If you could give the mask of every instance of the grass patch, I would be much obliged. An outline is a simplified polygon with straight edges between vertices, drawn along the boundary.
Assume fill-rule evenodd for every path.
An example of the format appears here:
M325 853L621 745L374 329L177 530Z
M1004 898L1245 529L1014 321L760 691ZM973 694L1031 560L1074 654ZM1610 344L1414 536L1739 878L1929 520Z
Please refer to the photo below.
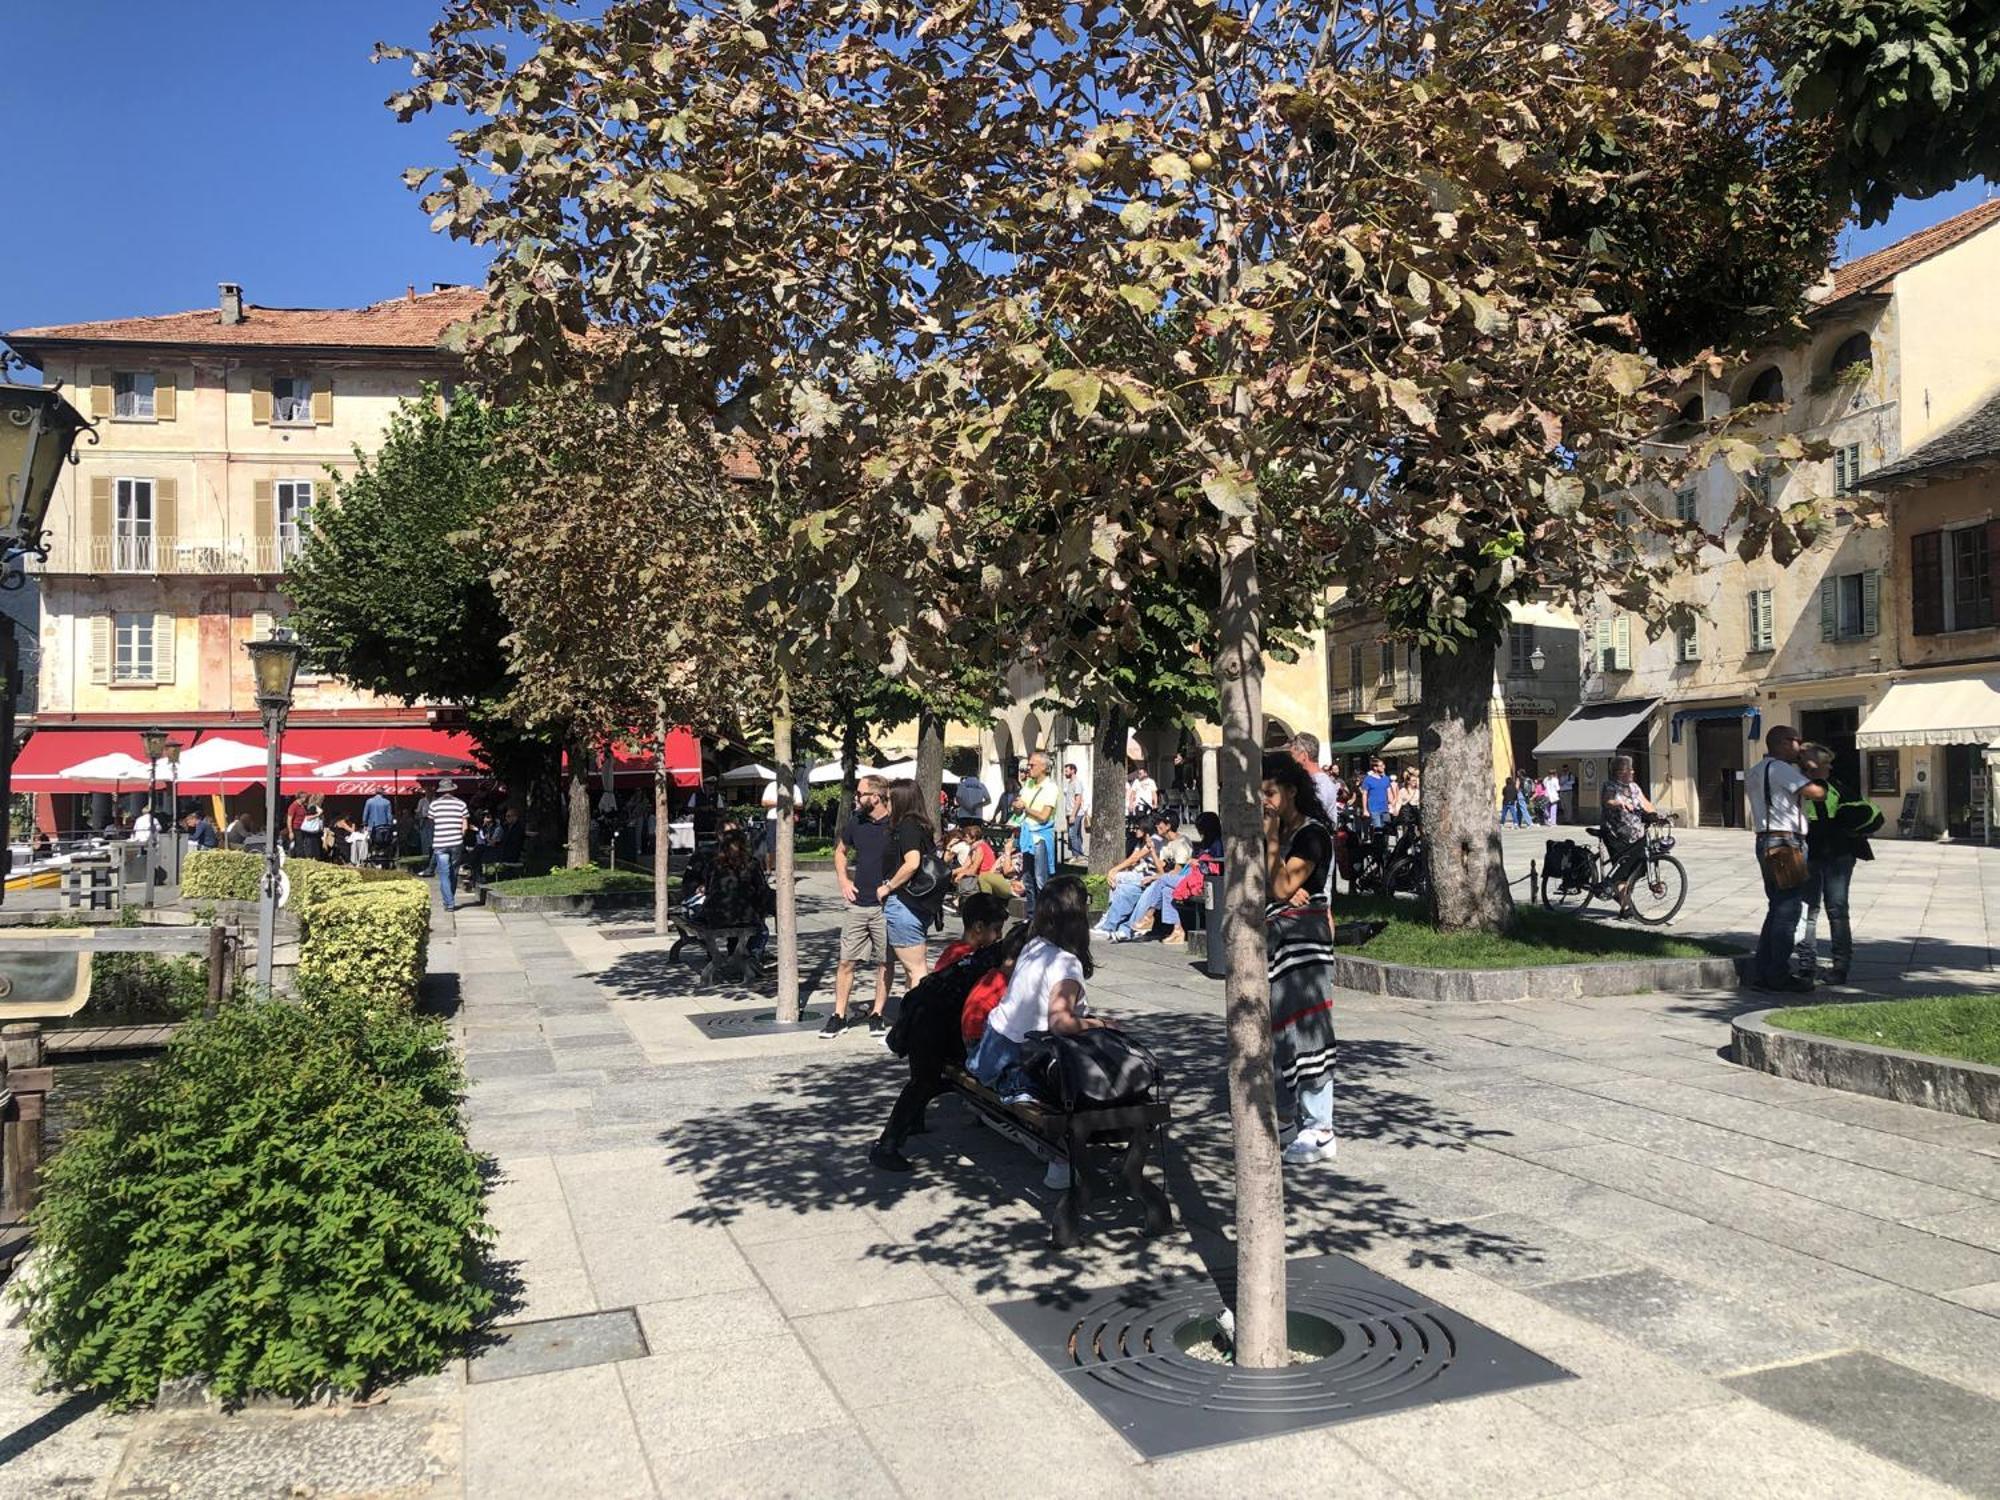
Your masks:
M486 887L489 891L510 896L581 895L649 891L653 888L653 879L649 874L627 869L609 870L594 866L558 869L544 874L495 882Z
M1413 902L1375 897L1340 897L1333 903L1336 921L1383 920L1389 925L1365 946L1351 951L1363 957L1394 964L1449 969L1501 969L1639 959L1695 959L1741 952L1730 944L1613 926L1526 905L1517 906L1515 931L1506 935L1440 932L1420 916Z
M1924 997L1907 1000L1814 1006L1782 1011L1767 1018L1776 1027L2000 1068L2000 994Z

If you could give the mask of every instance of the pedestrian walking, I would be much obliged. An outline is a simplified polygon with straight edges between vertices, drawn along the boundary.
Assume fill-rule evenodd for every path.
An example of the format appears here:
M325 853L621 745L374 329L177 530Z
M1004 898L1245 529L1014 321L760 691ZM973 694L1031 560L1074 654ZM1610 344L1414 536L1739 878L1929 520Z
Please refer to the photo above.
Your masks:
M1811 980L1792 977L1789 962L1795 946L1808 877L1806 804L1825 799L1825 785L1811 780L1797 767L1800 743L1795 729L1777 725L1766 734L1766 755L1745 777L1757 858L1767 899L1767 908L1753 965L1752 984L1759 989L1806 992L1814 988Z
M1287 750L1312 782L1320 801L1332 816L1338 810L1339 794L1334 779L1320 763L1320 740L1310 732L1300 732L1293 735L1287 743Z
M819 1033L824 1038L836 1037L848 1024L848 1008L856 967L865 961L876 966L875 997L867 1023L874 1034L887 1033L886 1011L892 975L880 890L886 871L890 834L886 780L870 774L857 782L853 813L837 835L834 850L834 868L845 906L835 986L834 1010Z
M1387 825L1392 809L1391 793L1395 783L1387 773L1383 759L1378 756L1371 758L1368 771L1361 781L1363 810L1373 828L1379 832Z
M1873 860L1869 835L1879 829L1885 817L1876 805L1847 792L1833 779L1833 752L1821 743L1801 747L1799 766L1802 773L1825 789L1823 800L1806 803L1808 875L1792 956L1792 978L1846 985L1854 953L1848 899L1856 862ZM1817 964L1817 923L1822 909L1828 920L1831 965L1822 977Z
M467 806L456 794L456 783L451 777L445 777L438 781L426 807L428 839L444 907L448 912L455 910L455 894L458 866L461 858L468 818Z
M1503 828L1518 825L1519 780L1517 775L1510 772L1503 782L1500 800L1500 823Z
M1065 764L1063 771L1063 797L1068 846L1071 858L1081 861L1087 859L1086 825L1088 806L1083 783L1074 764Z
M1541 779L1541 788L1544 800L1544 821L1547 826L1556 826L1561 818L1562 797L1560 779L1553 770Z

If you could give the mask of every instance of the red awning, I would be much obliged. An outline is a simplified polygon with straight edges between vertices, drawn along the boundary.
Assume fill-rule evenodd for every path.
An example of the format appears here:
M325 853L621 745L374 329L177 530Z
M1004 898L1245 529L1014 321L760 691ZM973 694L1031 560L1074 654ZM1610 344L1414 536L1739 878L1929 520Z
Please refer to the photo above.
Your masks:
M314 769L397 748L437 756L444 772L460 782L486 779L476 744L468 733L415 726L357 729L301 729L286 732L282 747L286 756L306 756L304 763L288 762L281 773L280 790L287 795L308 792L334 796L421 791L439 779L438 770L362 771L330 776L314 774ZM471 770L454 769L453 761L471 765Z
M691 729L673 726L668 732L666 743L666 760L671 784L682 789L698 787L701 783L702 765L701 742ZM652 782L657 763L653 749L645 744L623 743L612 747L613 777L614 785L629 785ZM591 775L593 782L602 778L601 766L594 766Z
M63 778L59 774L63 769L108 754L124 754L143 764L147 752L140 734L129 731L47 729L35 732L13 762L12 783L17 792L86 792L143 789L146 781L100 782Z

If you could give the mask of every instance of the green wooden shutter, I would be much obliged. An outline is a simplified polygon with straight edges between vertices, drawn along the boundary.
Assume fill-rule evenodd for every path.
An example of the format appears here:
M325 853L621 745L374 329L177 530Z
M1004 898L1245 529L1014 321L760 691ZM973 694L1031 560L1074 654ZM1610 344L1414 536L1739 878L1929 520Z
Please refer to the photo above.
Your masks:
M1872 638L1879 633L1880 570L1868 570L1862 576L1862 635Z
M1758 591L1758 629L1760 648L1767 651L1775 649L1774 608L1774 591L1767 588Z
M1819 591L1819 605L1821 637L1824 642L1838 638L1838 615L1837 580L1831 576L1823 578Z

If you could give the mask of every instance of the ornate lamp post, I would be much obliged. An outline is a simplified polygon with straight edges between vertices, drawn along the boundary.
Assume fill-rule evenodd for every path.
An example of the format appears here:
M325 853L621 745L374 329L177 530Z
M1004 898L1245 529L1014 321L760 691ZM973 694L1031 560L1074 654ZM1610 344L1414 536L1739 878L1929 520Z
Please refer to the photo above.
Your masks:
M1532 672L1538 675L1546 668L1548 658L1542 648L1538 644L1530 654L1529 663Z
M0 472L0 588L18 589L26 583L21 561L30 554L46 559L45 523L59 474L81 432L97 440L93 426L60 394L60 385L18 384L7 378L16 362L10 353L0 352ZM0 612L0 829L0 898L4 898L4 876L11 861L11 770L14 754L14 716L20 676L15 624L12 617Z
M167 739L164 747L169 769L170 791L170 807L169 834L175 853L174 883L178 888L181 878L181 838L179 821L178 776L179 761L184 747L177 739Z
M148 828L146 844L146 905L149 909L154 905L159 823L159 813L157 803L158 767L166 752L167 733L163 728L155 727L143 731L142 736L148 760L148 796L146 809Z
M259 988L267 995L271 993L276 914L280 877L280 851L276 824L281 740L292 699L300 646L293 633L282 627L274 627L267 638L245 642L252 661L257 703L262 716L267 742L265 839L266 865L260 905L261 924L256 977Z

